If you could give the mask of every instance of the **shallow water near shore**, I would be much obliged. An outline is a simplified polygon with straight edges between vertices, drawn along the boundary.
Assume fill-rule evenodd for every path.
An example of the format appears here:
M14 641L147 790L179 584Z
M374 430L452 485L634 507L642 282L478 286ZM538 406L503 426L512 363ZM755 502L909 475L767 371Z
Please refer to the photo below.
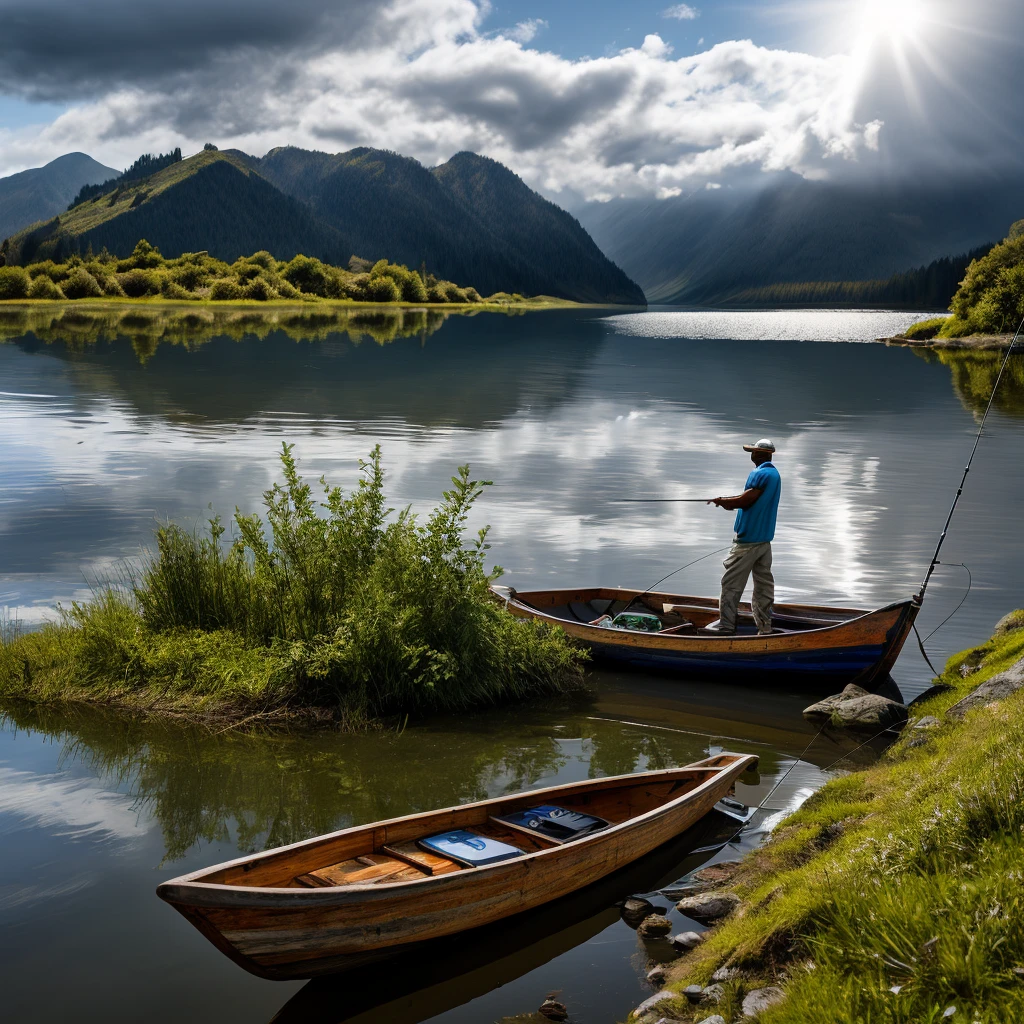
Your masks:
M413 337L375 325L375 335L213 337L198 345L24 336L0 346L0 605L31 626L148 546L155 523L256 509L275 472L279 444L292 441L306 475L352 486L358 457L381 441L392 505L430 508L459 462L495 482L480 502L474 527L491 522L492 555L515 587L606 583L643 589L672 569L729 543L731 516L703 505L616 505L613 497L706 497L740 490L750 465L739 444L767 434L776 442L785 486L774 560L780 598L877 607L917 589L970 448L988 363L949 363L909 350L851 342L895 333L916 315L857 312L709 314L673 310L610 316L589 310L451 319ZM596 671L593 697L577 705L515 708L413 724L400 733L248 735L134 720L93 710L60 713L8 707L0 732L0 970L10 1019L151 1020L288 1020L491 1021L532 1011L555 989L579 1022L611 1024L650 993L642 974L667 948L645 947L613 907L617 899L659 888L713 858L734 858L757 834L720 846L733 830L720 820L620 881L465 947L434 951L420 962L308 988L253 979L225 959L152 891L160 880L230 857L348 825L563 781L686 763L721 748L758 753L761 775L738 786L740 799L760 805L785 773L758 822L804 799L842 759L874 756L854 740L815 735L799 716L807 694ZM975 586L963 608L927 645L934 662L987 637L996 618L1020 604L1019 453L1024 424L1019 397L997 403L942 559L970 565ZM940 567L919 624L925 637L961 600L967 573ZM712 555L665 584L682 592L715 594L722 555ZM908 697L928 685L929 669L909 645L893 673Z

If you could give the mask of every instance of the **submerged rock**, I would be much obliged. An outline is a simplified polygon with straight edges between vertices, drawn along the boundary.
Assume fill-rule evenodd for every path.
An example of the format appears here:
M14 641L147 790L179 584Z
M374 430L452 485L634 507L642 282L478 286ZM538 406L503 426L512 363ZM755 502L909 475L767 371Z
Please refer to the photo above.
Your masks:
M977 687L969 694L947 711L948 716L958 720L962 719L967 712L979 707L1002 700L1024 687L1024 659L1021 659L1007 670L994 676Z
M736 873L741 865L739 859L712 864L694 873L693 878L697 882L719 885L730 880Z
M559 1001L549 996L541 1005L538 1012L548 1020L557 1021L566 1021L569 1015L567 1007Z
M620 913L623 920L633 928L637 928L645 918L655 913L656 909L648 900L638 897L629 897L623 904Z
M785 993L781 988L774 986L752 990L744 998L742 1004L742 1012L748 1016L756 1016L784 999Z
M740 898L731 892L718 892L714 891L685 898L677 904L677 908L680 912L693 919L703 923L719 920L728 916L740 905Z
M667 936L672 929L672 923L664 916L657 914L651 914L645 918L637 928L637 934L644 938L655 938Z

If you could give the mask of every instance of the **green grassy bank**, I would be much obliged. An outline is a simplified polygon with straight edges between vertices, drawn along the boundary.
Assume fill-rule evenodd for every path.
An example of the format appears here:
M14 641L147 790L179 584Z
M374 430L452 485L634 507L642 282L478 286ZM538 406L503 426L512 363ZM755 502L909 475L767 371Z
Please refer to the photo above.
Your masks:
M768 843L745 859L727 887L742 899L739 908L671 968L667 990L674 993L641 1020L701 1021L717 1013L729 1024L742 1018L742 999L755 989L778 985L785 997L755 1018L765 1024L882 1024L972 1024L1007 1024L1024 1016L1024 690L954 718L945 713L976 686L1024 659L1024 612L1016 612L987 643L951 658L941 680L952 689L912 707L909 727L876 766L832 780L781 825ZM681 991L688 985L705 985L723 968L729 969L717 1002L691 1005ZM938 719L932 728L914 728L926 715Z
M457 710L580 689L583 656L562 633L511 616L489 598L488 586L501 570L485 570L486 528L470 541L465 536L467 518L487 482L473 481L463 466L433 512L422 522L407 508L396 515L387 507L379 447L363 464L359 486L349 495L321 480L320 500L300 475L288 444L281 454L284 480L265 493L265 515L235 513L232 544L222 543L227 528L214 516L205 535L171 524L157 531L157 553L113 586L100 587L91 601L62 610L58 621L30 634L8 628L0 641L0 696L54 705L81 702L121 706L145 712L237 721L326 720L356 727L384 717Z

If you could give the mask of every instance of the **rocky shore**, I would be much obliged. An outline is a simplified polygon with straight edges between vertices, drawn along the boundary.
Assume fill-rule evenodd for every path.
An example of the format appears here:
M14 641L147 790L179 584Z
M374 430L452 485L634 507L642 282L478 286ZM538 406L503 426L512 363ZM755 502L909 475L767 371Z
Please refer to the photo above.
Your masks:
M908 338L904 335L875 339L887 345L936 349L983 351L988 350L1003 350L1009 347L1013 340L1013 334L979 334L955 338L932 337L928 338L922 337Z
M888 698L867 702L863 693L839 695L807 711L837 725L871 705L873 719L887 719L903 733L874 766L833 779L779 826L768 842L741 861L719 864L698 874L678 905L694 928L670 939L679 958L647 975L654 992L629 1015L630 1024L737 1024L742 1021L847 1024L872 1020L948 1022L952 1024L1024 1020L1024 897L1019 883L1024 854L1024 610L1003 618L988 642L951 658L936 686L906 707Z

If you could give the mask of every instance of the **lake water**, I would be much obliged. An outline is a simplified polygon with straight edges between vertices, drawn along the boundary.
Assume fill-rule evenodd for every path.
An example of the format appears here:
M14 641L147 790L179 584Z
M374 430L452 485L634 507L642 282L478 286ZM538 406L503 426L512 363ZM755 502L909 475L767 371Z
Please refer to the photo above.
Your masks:
M275 475L281 441L293 442L304 472L351 486L359 457L381 442L392 504L429 509L459 463L495 482L478 504L476 525L491 523L492 552L511 584L648 586L673 569L730 543L731 515L701 504L616 504L621 497L701 497L739 491L750 466L740 444L767 435L775 441L785 487L774 556L780 598L874 606L907 596L917 588L963 468L995 368L993 355L939 358L865 342L907 326L914 314L866 312L707 313L666 310L607 316L589 311L353 322L343 335L330 325L186 324L164 331L141 321L99 328L72 317L7 331L0 349L0 606L31 627L147 549L155 523L256 508ZM490 1021L530 1012L556 989L580 1023L611 1024L650 992L642 974L667 948L645 948L613 906L631 892L653 892L711 858L730 858L757 839L716 820L628 878L433 960L306 988L251 978L225 959L152 892L160 880L228 857L355 823L566 780L683 763L723 748L759 753L762 774L737 788L742 800L768 804L756 823L800 802L842 758L871 756L852 741L814 735L800 717L806 694L599 672L591 699L579 705L523 708L415 724L400 735L295 734L266 737L135 722L96 712L56 713L9 707L0 730L0 973L11 1020L260 1020ZM970 566L974 586L961 611L926 644L934 662L987 636L996 618L1022 604L1019 455L1024 425L1021 374L1014 373L998 401L942 558ZM967 572L951 565L939 569L919 624L925 637L963 597ZM713 554L668 581L673 590L715 595L722 556ZM893 673L908 696L923 689L931 673L909 645Z

